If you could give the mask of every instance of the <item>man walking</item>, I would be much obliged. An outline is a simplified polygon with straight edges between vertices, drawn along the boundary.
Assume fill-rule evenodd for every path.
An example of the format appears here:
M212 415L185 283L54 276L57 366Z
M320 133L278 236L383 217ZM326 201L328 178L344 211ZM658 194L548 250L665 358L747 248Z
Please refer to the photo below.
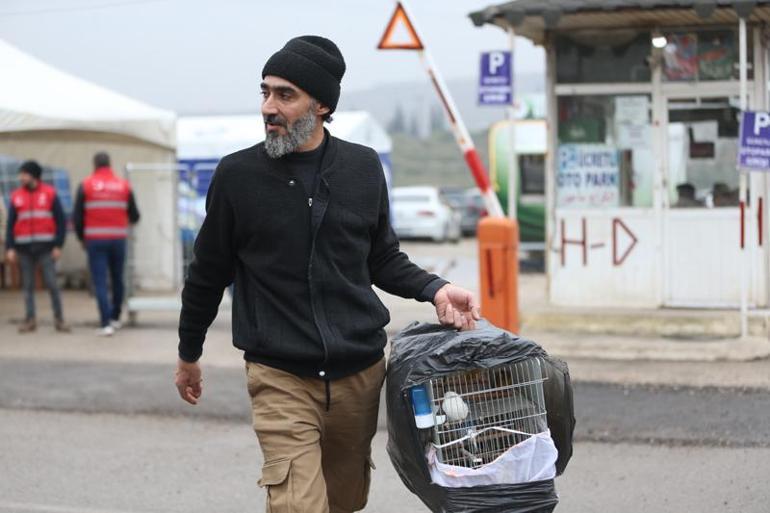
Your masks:
M93 157L94 170L78 188L73 216L76 233L87 251L90 271L100 317L100 328L96 334L102 336L110 336L121 326L120 317L124 295L123 277L126 254L126 241L129 225L139 222L140 215L128 181L115 175L110 166L110 159L108 153L98 152ZM108 272L112 290L111 302L108 296L107 278Z
M19 333L29 333L35 331L37 327L35 308L35 269L40 263L44 282L49 291L54 317L54 328L60 332L69 332L70 328L64 321L60 294L56 277L55 261L59 259L66 234L66 224L65 217L61 204L53 187L41 181L42 168L35 160L28 160L19 167L18 176L21 186L11 194L6 233L6 261L10 263L19 262L25 299L25 319L18 329Z
M293 38L267 61L262 71L262 111L267 136L264 142L222 158L207 195L207 214L196 241L194 256L182 295L176 384L181 398L195 405L203 393L199 361L207 329L215 317L225 287L234 280L232 328L234 345L244 351L254 427L265 458L260 485L268 488L268 511L352 512L362 509L367 501L371 467L371 440L376 431L379 396L385 373L384 348L389 313L372 289L372 285L399 296L435 303L440 322L462 329L472 328L479 315L471 293L415 266L401 250L389 221L389 205L384 173L375 150L332 137L322 124L335 112L346 62L334 42L316 35Z

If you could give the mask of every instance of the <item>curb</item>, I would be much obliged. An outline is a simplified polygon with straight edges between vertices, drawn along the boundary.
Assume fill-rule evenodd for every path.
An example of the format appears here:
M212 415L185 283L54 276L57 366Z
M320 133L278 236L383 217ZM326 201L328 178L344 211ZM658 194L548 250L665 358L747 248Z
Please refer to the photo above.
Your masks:
M611 335L635 337L663 338L670 337L680 338L723 339L734 339L740 336L740 317L737 312L660 310L647 312L619 312L605 309L599 314L595 311L542 311L522 314L522 330L534 332L555 332L569 334ZM759 317L750 317L748 326L749 335L759 337L766 336L767 332L764 319Z
M528 332L524 335L543 346L547 351L555 356L565 359L573 358L603 360L635 360L686 362L718 362L723 361L746 362L770 357L770 340L758 337L736 338L726 338L710 341L679 340L659 338L625 337L609 335L581 335L568 337L561 333Z

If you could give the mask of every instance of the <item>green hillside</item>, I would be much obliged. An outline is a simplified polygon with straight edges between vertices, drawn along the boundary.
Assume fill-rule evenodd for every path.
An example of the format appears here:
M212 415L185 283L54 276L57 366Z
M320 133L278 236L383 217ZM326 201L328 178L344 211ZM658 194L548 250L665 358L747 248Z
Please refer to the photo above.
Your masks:
M462 187L471 187L475 184L458 146L451 132L445 131L434 131L430 137L423 139L402 133L391 134L393 145L392 155L393 181L393 186L428 185ZM484 164L488 167L487 144L487 135L486 130L472 134L474 142Z

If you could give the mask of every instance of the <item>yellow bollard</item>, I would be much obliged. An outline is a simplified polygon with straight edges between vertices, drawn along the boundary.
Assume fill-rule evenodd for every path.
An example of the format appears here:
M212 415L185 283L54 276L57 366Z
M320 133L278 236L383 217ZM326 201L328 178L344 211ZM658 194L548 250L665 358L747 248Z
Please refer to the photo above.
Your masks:
M481 315L496 326L518 334L520 328L518 302L518 226L517 221L501 217L485 217L479 223L477 233L479 248L479 259L481 302Z

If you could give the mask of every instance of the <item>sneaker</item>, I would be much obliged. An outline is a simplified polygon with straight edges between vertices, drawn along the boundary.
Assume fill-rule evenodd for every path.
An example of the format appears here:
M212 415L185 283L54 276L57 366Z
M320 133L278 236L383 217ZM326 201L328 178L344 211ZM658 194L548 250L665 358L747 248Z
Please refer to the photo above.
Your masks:
M34 332L36 329L36 322L34 318L28 318L18 327L18 331L20 334Z
M58 332L65 333L69 333L71 332L71 328L64 320L60 319L55 321L55 325L54 326L56 331Z
M110 325L100 328L96 331L96 335L99 336L108 337L113 335L114 333L114 328Z
M110 325L115 331L120 330L123 326L121 321L115 319L110 321Z

